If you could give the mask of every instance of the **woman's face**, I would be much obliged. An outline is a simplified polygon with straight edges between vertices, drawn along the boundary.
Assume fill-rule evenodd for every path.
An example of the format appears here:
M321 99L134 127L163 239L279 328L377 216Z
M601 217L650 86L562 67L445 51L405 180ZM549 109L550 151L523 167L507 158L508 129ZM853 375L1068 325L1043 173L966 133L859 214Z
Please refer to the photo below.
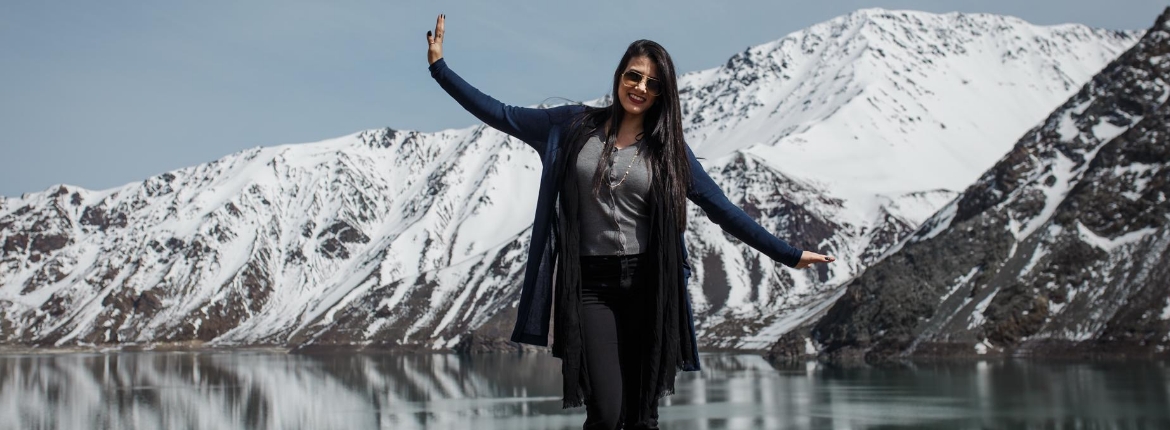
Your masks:
M618 98L625 111L629 114L639 116L646 112L655 103L657 96L646 87L657 85L661 87L660 83L651 83L649 78L659 79L657 67L647 56L637 56L631 58L619 79L618 92ZM648 78L643 78L635 86L628 86L632 81L627 79L626 74L632 70Z

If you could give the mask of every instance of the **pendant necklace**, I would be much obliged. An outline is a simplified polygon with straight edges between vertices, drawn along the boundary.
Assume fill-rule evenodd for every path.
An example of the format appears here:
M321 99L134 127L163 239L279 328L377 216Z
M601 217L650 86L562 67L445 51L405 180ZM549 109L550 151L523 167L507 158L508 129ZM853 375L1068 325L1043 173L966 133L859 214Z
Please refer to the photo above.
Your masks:
M615 184L610 180L608 184L611 190L616 188L621 185L627 179L633 164L636 160L640 153L641 145L636 149L635 153L627 167L626 171L620 181ZM616 153L618 149L617 150L616 145L611 152L610 157L612 162L613 157ZM638 141L634 144L637 145Z

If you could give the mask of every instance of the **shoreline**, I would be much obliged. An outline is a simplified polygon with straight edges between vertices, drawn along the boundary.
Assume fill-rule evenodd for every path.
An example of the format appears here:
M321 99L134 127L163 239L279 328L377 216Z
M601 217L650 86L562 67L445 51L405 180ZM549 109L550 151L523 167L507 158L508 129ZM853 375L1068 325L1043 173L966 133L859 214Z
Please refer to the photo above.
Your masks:
M399 348L371 347L359 345L337 345L325 347L299 348L275 345L207 345L201 341L175 343L86 346L30 346L0 345L0 358L18 356L44 356L137 353L189 353L193 354L252 353L315 356L342 355L418 355L445 354L475 356L500 355L551 354L551 350L499 350L468 352L414 348ZM1020 361L1058 364L1128 362L1153 362L1170 361L1170 354L1163 353L1137 354L1120 352L1115 354L1071 354L1067 353L1045 354L960 354L951 356L927 355L892 357L880 362L867 363L863 360L842 360L838 357L812 355L778 358L768 356L767 351L724 348L700 349L700 355L757 355L777 367L813 362L832 367L846 368L863 367L886 368L909 367L921 365Z

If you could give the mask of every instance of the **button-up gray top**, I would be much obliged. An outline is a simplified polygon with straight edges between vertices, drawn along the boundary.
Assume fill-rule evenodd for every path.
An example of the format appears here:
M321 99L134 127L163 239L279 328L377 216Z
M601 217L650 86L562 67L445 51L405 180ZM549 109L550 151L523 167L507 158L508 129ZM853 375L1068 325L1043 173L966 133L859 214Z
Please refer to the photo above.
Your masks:
M578 155L576 166L578 189L580 229L580 255L586 256L638 254L649 250L650 222L648 201L652 175L646 160L645 144L641 141L627 147L615 150L607 160L601 190L596 196L593 192L593 181L598 161L603 155L604 145L596 133L588 139Z

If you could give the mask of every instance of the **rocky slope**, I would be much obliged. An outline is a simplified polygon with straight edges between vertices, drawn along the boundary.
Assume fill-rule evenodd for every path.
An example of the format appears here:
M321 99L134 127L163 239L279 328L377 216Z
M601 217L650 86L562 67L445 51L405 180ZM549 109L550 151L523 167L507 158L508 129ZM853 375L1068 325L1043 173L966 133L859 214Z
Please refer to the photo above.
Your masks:
M1140 41L1103 70L1024 137L1009 152L958 197L930 219L896 250L848 284L846 293L815 326L811 333L830 358L862 358L871 362L910 356L997 355L1165 355L1170 342L1170 122L1170 14L1168 8Z
M535 154L522 143L482 126L431 133L379 129L318 143L253 149L111 190L93 191L65 185L0 202L0 343L49 346L175 343L223 345L340 346L433 349L509 346L497 336L514 310L540 167ZM1098 30L1076 25L1038 27L1010 17L864 10L823 23L735 55L725 66L681 77L688 137L707 169L732 199L770 230L798 246L834 253L841 261L818 272L784 269L722 233L694 208L688 240L696 270L691 287L705 348L764 348L827 301L837 289L954 196L960 184L970 183L1036 121L1135 40L1137 33Z

